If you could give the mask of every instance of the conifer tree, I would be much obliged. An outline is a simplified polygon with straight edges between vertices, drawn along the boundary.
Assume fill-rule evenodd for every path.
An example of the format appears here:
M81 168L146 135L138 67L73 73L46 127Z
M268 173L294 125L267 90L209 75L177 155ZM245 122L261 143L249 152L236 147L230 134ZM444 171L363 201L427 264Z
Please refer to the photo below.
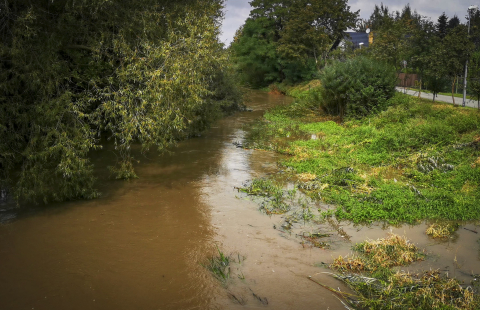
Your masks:
M438 36L442 39L446 36L447 30L448 18L445 13L444 11L439 17L436 25L436 29Z

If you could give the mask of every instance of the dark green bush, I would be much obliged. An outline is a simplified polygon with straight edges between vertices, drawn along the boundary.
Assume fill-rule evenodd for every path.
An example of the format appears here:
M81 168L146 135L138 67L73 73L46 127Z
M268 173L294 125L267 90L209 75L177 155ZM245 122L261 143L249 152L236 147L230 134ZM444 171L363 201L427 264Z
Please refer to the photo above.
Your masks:
M392 67L364 57L358 57L342 62L338 61L325 68L321 76L322 92L322 107L327 113L343 116L345 115L359 117L383 110L388 106L388 99L394 96L395 92L396 76L394 69Z

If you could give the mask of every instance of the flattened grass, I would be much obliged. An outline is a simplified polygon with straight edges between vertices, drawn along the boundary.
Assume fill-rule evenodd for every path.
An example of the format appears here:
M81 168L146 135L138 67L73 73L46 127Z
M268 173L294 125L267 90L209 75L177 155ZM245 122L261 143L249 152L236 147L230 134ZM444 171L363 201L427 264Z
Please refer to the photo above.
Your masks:
M375 271L382 267L384 269L396 266L404 266L416 261L423 260L425 256L415 245L411 243L404 237L394 234L390 234L388 237L376 240L371 240L356 244L353 249L357 254L350 257L343 257L341 256L335 259L330 268L345 271Z
M424 258L424 254L404 237L392 234L386 238L368 241L356 244L353 248L356 253L350 257L340 257L334 260L330 267L343 273L334 276L347 284L356 294L353 302L350 294L335 291L346 298L348 303L358 309L478 309L480 305L480 297L471 286L465 286L457 280L443 276L437 271L427 271L420 274L413 274L402 272L394 272L390 267L399 266L404 266Z
M298 186L306 193L336 207L334 214L338 219L347 219L357 223L378 221L414 223L426 219L469 220L480 219L480 113L473 109L452 107L446 104L439 104L398 93L390 102L390 108L382 113L361 119L351 119L342 124L336 123L334 119L325 116L309 102L300 101L289 106L276 108L265 114L264 120L254 125L246 143L248 147L272 150L290 155L282 164L297 174L310 177L307 182L315 182L321 186Z

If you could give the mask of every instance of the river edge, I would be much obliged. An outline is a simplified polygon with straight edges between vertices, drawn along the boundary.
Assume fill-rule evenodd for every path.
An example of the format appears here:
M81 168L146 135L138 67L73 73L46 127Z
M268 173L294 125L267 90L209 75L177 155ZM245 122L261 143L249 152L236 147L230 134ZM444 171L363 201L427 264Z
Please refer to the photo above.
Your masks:
M140 179L125 182L116 180L104 185L111 189L99 200L65 203L41 212L24 216L10 223L0 225L0 251L2 255L0 293L5 308L66 309L186 309L190 308L211 309L227 309L269 307L277 309L345 309L333 294L309 280L309 276L334 288L347 289L342 283L325 272L332 272L322 266L338 256L351 253L351 243L369 236L374 239L388 234L389 228L348 226L344 230L352 237L351 241L340 241L337 248L326 250L302 245L296 236L287 236L276 229L283 221L280 216L268 216L260 212L256 203L242 197L235 188L243 185L246 180L276 173L279 157L277 153L239 149L235 144L245 137L244 125L261 116L266 108L279 104L287 104L288 98L281 96L269 96L263 93L253 93L252 98L256 103L252 112L245 112L223 119L201 137L183 141L172 152L161 157L144 158L138 167ZM238 269L244 279L237 278L226 289L201 266L209 256L216 253L215 243L225 253L237 253L245 257ZM245 298L247 305L241 306L234 301L229 293ZM267 306L255 296L268 300ZM450 249L452 257L456 249Z
M262 226L270 225L271 230L275 232L272 236L273 240L280 239L288 239L292 241L296 239L296 243L302 247L293 251L305 251L306 247L315 252L316 260L313 265L317 267L324 267L333 261L333 258L352 254L351 247L356 243L384 238L391 234L395 234L406 237L410 241L427 254L426 259L407 266L394 268L396 270L414 274L427 270L439 270L444 276L456 278L466 285L472 282L478 281L476 277L480 274L478 269L480 258L480 245L478 233L480 222L476 221L467 221L459 222L460 227L455 233L447 238L435 239L428 236L425 232L433 221L421 221L414 225L405 224L393 225L381 222L376 222L366 225L356 224L346 221L320 225L316 230L338 235L331 248L318 251L311 245L305 244L298 234L293 238L285 235L286 232L277 230L284 223L281 215L271 215L269 223ZM329 281L326 277L322 277L319 281L333 288L341 282ZM247 237L255 231L251 229L242 228L237 223L239 234L248 231ZM326 276L332 270L317 269L315 274L321 273ZM277 168L267 173L271 176L275 174L282 168ZM249 253L248 246L243 246L245 252ZM254 152L264 153L266 151L248 150ZM339 238L343 238L345 242L339 244ZM329 206L322 205L325 210L329 210ZM305 272L302 277L309 278ZM263 231L256 234L268 234ZM228 225L236 225L233 221ZM240 194L239 199L245 199ZM283 268L288 270L288 265ZM257 177L265 177L264 174ZM275 261L274 257L270 258Z

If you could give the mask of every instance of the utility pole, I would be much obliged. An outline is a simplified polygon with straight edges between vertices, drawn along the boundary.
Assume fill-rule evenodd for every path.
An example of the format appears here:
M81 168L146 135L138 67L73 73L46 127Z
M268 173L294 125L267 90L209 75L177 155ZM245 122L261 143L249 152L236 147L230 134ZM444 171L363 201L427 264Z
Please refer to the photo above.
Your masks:
M468 63L468 57L467 57L465 65L464 83L463 88L464 86L463 93L463 107L467 106L466 105L466 99L467 83ZM473 5L468 8L468 31L467 33L469 37L470 28L471 14L472 12L476 12L478 10L478 6L477 5Z

